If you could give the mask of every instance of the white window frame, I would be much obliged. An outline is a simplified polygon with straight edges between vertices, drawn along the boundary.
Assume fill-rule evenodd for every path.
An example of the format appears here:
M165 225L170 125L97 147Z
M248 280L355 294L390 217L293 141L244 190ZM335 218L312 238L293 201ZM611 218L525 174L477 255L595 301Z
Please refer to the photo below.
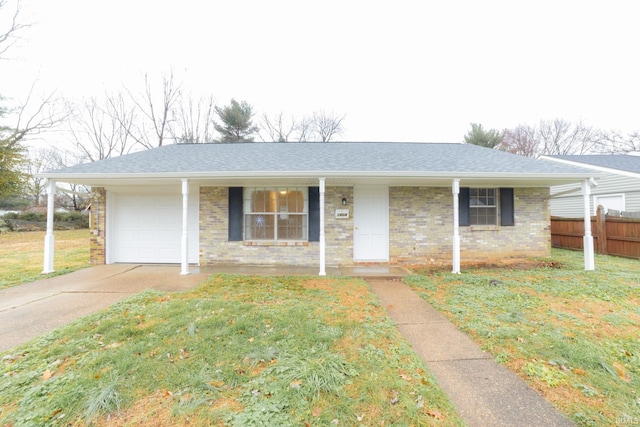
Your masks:
M500 205L499 196L500 192L498 188L469 187L469 226L497 226L500 222ZM494 205L475 205L471 202L474 198L472 194L473 191L477 191L480 190L493 190ZM484 209L489 208L495 209L495 222L487 224L488 223L476 223L472 220L474 220L473 210L476 209L480 209L480 208Z
M245 242L309 242L309 200L308 187L277 187L245 187L243 193L243 223L244 227L243 234ZM273 239L267 238L257 238L254 236L248 236L250 218L265 217L273 217ZM293 216L303 216L302 235L301 239L282 238L278 236L278 228L279 221L286 221ZM275 212L252 212L252 205L253 193L257 191L267 191L275 193ZM283 210L279 203L279 196L289 191L301 192L303 196L303 212L292 212Z

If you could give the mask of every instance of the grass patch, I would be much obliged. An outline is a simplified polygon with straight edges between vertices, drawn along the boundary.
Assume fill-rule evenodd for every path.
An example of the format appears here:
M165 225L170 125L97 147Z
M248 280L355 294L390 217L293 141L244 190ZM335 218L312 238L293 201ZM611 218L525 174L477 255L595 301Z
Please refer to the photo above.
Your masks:
M0 234L0 272L0 289L9 287L33 281L42 278L68 273L89 266L89 232L86 228L78 230L66 230L54 231L55 248L54 265L56 272L48 275L40 275L43 269L44 243L45 232L26 232L4 233Z
M0 381L0 425L143 425L316 426L337 425L463 425L455 411L415 353L401 336L363 280L350 278L253 277L217 275L190 292L172 294L148 291L113 306L108 310L85 318L1 355L3 372Z
M519 375L580 425L590 426L613 425L625 420L640 420L640 277L640 261L604 256L596 256L596 271L584 272L583 253L553 249L553 262L542 262L535 268L473 268L456 275L440 271L425 271L404 279L427 300L476 340L484 349L493 353L497 361L504 364Z

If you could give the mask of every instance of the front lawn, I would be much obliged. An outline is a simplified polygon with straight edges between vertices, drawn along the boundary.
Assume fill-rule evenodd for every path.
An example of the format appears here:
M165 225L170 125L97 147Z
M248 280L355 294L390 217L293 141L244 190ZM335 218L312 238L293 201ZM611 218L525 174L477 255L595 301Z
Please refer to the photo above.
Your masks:
M98 425L121 426L223 425L238 426L464 425L415 353L401 336L363 280L354 278L254 277L216 275L193 291L172 294L148 291L1 355L0 424L18 426Z
M54 231L55 250L54 255L54 263L55 273L48 275L40 275L43 269L45 232L12 232L0 234L0 289L55 275L63 274L89 266L89 230L85 229L77 230L59 230Z
M580 425L591 426L640 424L640 261L606 256L596 256L596 271L584 272L582 253L553 249L553 262L543 261L535 269L521 269L517 267L468 269L460 275L453 275L449 272L425 271L405 279L412 287L501 362L515 372Z

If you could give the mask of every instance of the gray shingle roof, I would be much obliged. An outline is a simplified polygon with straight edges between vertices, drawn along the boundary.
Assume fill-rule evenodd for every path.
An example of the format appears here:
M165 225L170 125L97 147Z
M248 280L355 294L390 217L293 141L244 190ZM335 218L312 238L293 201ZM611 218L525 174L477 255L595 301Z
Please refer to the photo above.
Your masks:
M584 164L607 168L636 173L640 173L640 156L620 154L613 154L609 155L564 155L548 156L555 158L575 162L584 163Z
M328 143L247 143L225 144L177 144L57 170L42 175L50 177L79 175L143 174L147 175L173 173L197 174L250 172L272 174L279 172L341 172L352 173L361 172L387 174L403 172L415 172L421 175L452 173L475 174L537 174L541 175L586 174L585 170L550 161L534 159L467 144L429 143L332 142Z

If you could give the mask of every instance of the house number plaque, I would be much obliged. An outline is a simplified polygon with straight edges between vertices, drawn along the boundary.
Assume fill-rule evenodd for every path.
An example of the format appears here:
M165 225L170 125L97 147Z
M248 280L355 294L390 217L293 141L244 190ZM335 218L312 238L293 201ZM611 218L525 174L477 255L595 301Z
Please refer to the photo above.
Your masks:
M339 219L348 219L349 217L349 209L336 209L335 212L335 217Z

